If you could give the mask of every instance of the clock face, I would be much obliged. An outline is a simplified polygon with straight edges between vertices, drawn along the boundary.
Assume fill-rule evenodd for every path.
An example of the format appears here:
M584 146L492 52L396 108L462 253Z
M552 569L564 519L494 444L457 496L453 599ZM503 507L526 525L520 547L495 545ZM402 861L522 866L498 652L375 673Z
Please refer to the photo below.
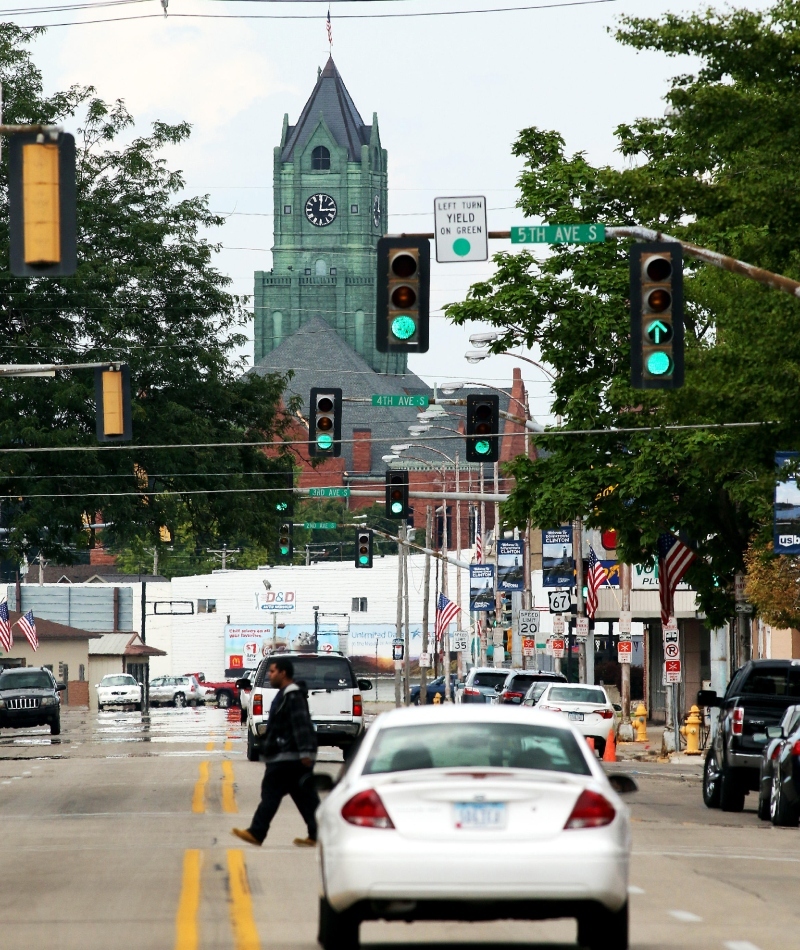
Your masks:
M378 195L375 195L373 203L373 223L376 228L380 227L381 221L381 213L380 200Z
M307 200L305 206L305 213L308 220L316 227L324 227L332 223L336 217L337 213L337 206L335 200L330 196L324 193L321 193L310 196Z

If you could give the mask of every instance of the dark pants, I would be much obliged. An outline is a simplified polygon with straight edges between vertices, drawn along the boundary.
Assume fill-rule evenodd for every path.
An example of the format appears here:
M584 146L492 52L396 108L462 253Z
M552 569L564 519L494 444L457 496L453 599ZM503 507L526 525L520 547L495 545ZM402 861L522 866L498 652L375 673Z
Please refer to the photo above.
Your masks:
M273 763L267 765L261 787L261 801L253 817L249 830L257 840L262 841L266 838L271 823L285 795L290 795L307 825L309 838L317 839L317 825L314 812L320 803L313 781L313 768L304 766L301 762Z

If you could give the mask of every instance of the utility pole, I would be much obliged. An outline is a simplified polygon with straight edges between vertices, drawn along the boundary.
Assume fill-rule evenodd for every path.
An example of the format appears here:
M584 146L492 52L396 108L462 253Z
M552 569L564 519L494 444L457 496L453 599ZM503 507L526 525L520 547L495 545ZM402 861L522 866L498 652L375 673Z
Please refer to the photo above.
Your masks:
M461 500L456 500L456 559L461 560L462 543L461 534ZM461 569L456 571L456 601L459 608L458 619L458 627L460 630L463 626L462 595L462 588ZM460 683L464 678L464 657L462 651L457 651L457 679ZM460 491L460 479L459 456L457 451L454 456L455 466L455 486L456 496ZM447 685L449 689L449 680Z
M431 559L430 555L426 550L425 558L423 596L422 633L422 653L428 653L429 639L428 629L429 615ZM432 505L427 505L426 510L426 528L425 547L430 551L432 539L433 513ZM420 704L424 706L427 702L427 667L420 666Z
M402 540L405 536L405 525L401 524L399 531L398 546L398 568L397 591L396 626L395 641L402 641L403 619L403 546ZM395 660L395 706L399 708L402 704L401 699L401 681L402 661Z
M486 506L484 496L485 492L484 473L484 467L482 463L480 466L480 480L479 484L480 494L480 524L482 549L481 562L485 562L486 556L487 541L486 518ZM480 665L484 667L488 664L487 653L487 624L486 611L479 612L480 634Z
M498 587L499 553L499 543L501 530L499 502L494 501L494 565L495 623L501 617L502 607L502 599ZM499 462L494 462L493 467L494 492L496 496L499 491ZM495 667L501 667L505 658L504 653L502 661L498 663L498 652L493 628L492 632L493 644L493 658Z
M403 595L404 605L404 703L407 707L410 703L410 625L409 614L410 610L409 601L408 547L404 544L403 557L404 591ZM407 525L403 524L404 536L408 533Z
M241 553L241 549L237 548L233 549L228 549L227 544L223 543L221 549L206 549L206 552L215 556L219 556L221 560L221 570L226 571L227 557Z
M446 488L445 482L446 472L443 467L442 472L442 486L443 490L442 509L442 554L444 558L442 565L442 582L441 589L445 596L449 596L448 577L448 564L447 560L448 550L447 511ZM442 630L442 644L444 688L443 702L448 702L449 698L450 663L449 635L448 631Z
M621 688L622 722L626 724L630 723L630 663L622 663L621 668ZM632 573L630 564L620 564L622 599L622 610L629 613L631 609L631 597Z
M142 578L141 589L141 631L140 635L142 643L146 646L146 581ZM149 676L145 676L142 686L142 708L143 712L149 712ZM145 669L149 670L149 665L145 657Z
M574 542L577 596L576 613L578 618L585 617L585 606L583 592L584 581L583 572L583 559L582 555L583 545L582 519L578 518L574 523ZM577 638L577 624L576 627L576 637L579 646L578 671L578 680L581 684L586 682L586 661L587 639Z

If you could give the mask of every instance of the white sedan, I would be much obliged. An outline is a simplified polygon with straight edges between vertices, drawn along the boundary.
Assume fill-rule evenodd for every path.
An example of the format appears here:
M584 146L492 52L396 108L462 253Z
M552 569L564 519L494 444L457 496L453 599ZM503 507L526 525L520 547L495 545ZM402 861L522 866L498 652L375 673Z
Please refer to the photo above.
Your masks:
M569 721L584 737L593 739L595 749L602 758L609 733L616 732L617 724L616 712L603 687L583 684L567 683L557 683L549 686L541 695L536 705L537 710L559 713Z
M101 679L100 683L96 684L99 711L109 706L133 705L135 709L142 710L142 687L131 674L108 674Z
M466 920L577 918L579 942L592 950L628 950L628 876L630 834L628 810L579 733L561 716L520 707L452 705L401 709L381 715L366 734L361 745L318 812L320 887L319 940L325 950L355 950L359 943L359 924L364 920ZM624 775L613 778L619 791L635 790L635 783Z

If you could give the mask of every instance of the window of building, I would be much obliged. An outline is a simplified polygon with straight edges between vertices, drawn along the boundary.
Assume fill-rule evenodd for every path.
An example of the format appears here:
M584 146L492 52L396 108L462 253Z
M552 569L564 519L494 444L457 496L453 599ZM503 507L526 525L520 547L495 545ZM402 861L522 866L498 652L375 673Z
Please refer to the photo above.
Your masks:
M86 679L86 670L84 664L79 664L79 681L84 682Z
M358 204L351 204L351 214L358 214L359 212L359 208Z
M292 213L292 207L289 203L288 205L284 205L283 210L284 215L291 215Z
M312 152L312 170L330 170L330 152L325 146L316 146Z
M331 267L329 272L331 276L336 276L337 272L337 268L335 267Z
M198 599L198 613L216 613L217 609L217 604L216 599Z
M353 597L352 600L352 605L351 612L367 612L368 599L365 597Z
M322 259L315 260L315 276L326 276L328 271L328 267L326 261Z
M311 275L311 268L305 268L304 270L304 274L307 275Z

